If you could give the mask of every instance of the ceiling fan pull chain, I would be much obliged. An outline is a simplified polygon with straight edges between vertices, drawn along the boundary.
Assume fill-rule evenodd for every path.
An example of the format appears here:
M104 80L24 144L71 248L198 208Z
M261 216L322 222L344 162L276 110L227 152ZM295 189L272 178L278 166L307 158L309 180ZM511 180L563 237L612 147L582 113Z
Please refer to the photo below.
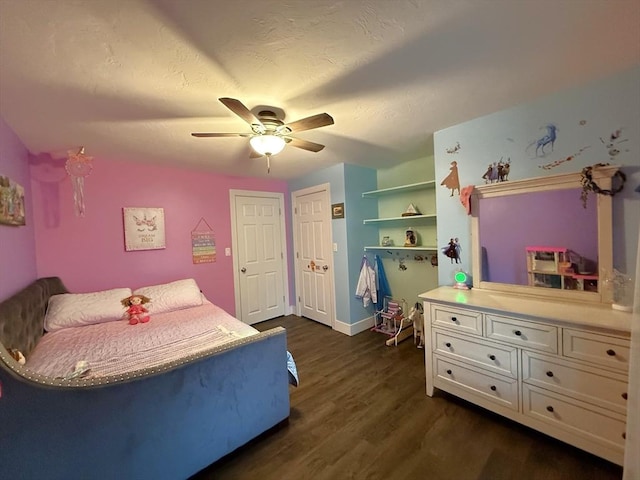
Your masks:
M269 175L270 171L270 155L268 154L266 155L267 161L267 172Z

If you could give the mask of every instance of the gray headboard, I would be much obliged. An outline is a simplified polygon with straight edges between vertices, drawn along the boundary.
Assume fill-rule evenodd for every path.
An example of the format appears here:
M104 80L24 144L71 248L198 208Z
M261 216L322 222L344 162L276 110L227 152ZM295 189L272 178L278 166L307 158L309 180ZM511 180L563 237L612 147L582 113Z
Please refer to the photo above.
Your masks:
M59 277L48 277L39 279L11 297L0 303L0 342L7 349L18 349L26 356L31 352L44 333L43 323L48 301L51 295L69 293Z

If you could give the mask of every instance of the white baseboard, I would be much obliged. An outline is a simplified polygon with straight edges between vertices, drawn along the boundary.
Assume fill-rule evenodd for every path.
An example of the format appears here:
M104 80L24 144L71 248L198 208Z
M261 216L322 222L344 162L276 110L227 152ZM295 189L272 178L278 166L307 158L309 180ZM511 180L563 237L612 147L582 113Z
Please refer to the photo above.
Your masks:
M375 317L371 316L353 324L349 324L336 319L333 328L334 330L349 336L353 336L371 328L374 326L374 318Z

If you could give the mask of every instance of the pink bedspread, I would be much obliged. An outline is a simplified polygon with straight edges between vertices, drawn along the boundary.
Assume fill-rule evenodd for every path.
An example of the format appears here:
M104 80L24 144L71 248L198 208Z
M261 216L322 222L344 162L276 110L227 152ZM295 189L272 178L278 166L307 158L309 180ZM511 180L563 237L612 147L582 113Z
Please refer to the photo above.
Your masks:
M87 362L82 377L113 375L118 375L145 368L153 367L183 358L188 355L201 352L237 339L257 334L258 330L239 321L220 308L208 302L201 306L167 313L153 315L150 322L144 324L130 325L124 320L64 329L45 334L27 360L25 367L39 374L59 378L70 378L80 361Z

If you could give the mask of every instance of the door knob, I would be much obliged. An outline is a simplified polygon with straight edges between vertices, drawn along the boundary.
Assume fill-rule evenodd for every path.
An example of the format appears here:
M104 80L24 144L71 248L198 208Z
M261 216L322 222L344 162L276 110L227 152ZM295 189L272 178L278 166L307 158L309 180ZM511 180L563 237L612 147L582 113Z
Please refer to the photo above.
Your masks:
M329 267L327 266L329 265L325 265L321 268L326 272L327 271Z
M246 272L246 268L244 267L242 267L241 270L242 273L245 273Z

